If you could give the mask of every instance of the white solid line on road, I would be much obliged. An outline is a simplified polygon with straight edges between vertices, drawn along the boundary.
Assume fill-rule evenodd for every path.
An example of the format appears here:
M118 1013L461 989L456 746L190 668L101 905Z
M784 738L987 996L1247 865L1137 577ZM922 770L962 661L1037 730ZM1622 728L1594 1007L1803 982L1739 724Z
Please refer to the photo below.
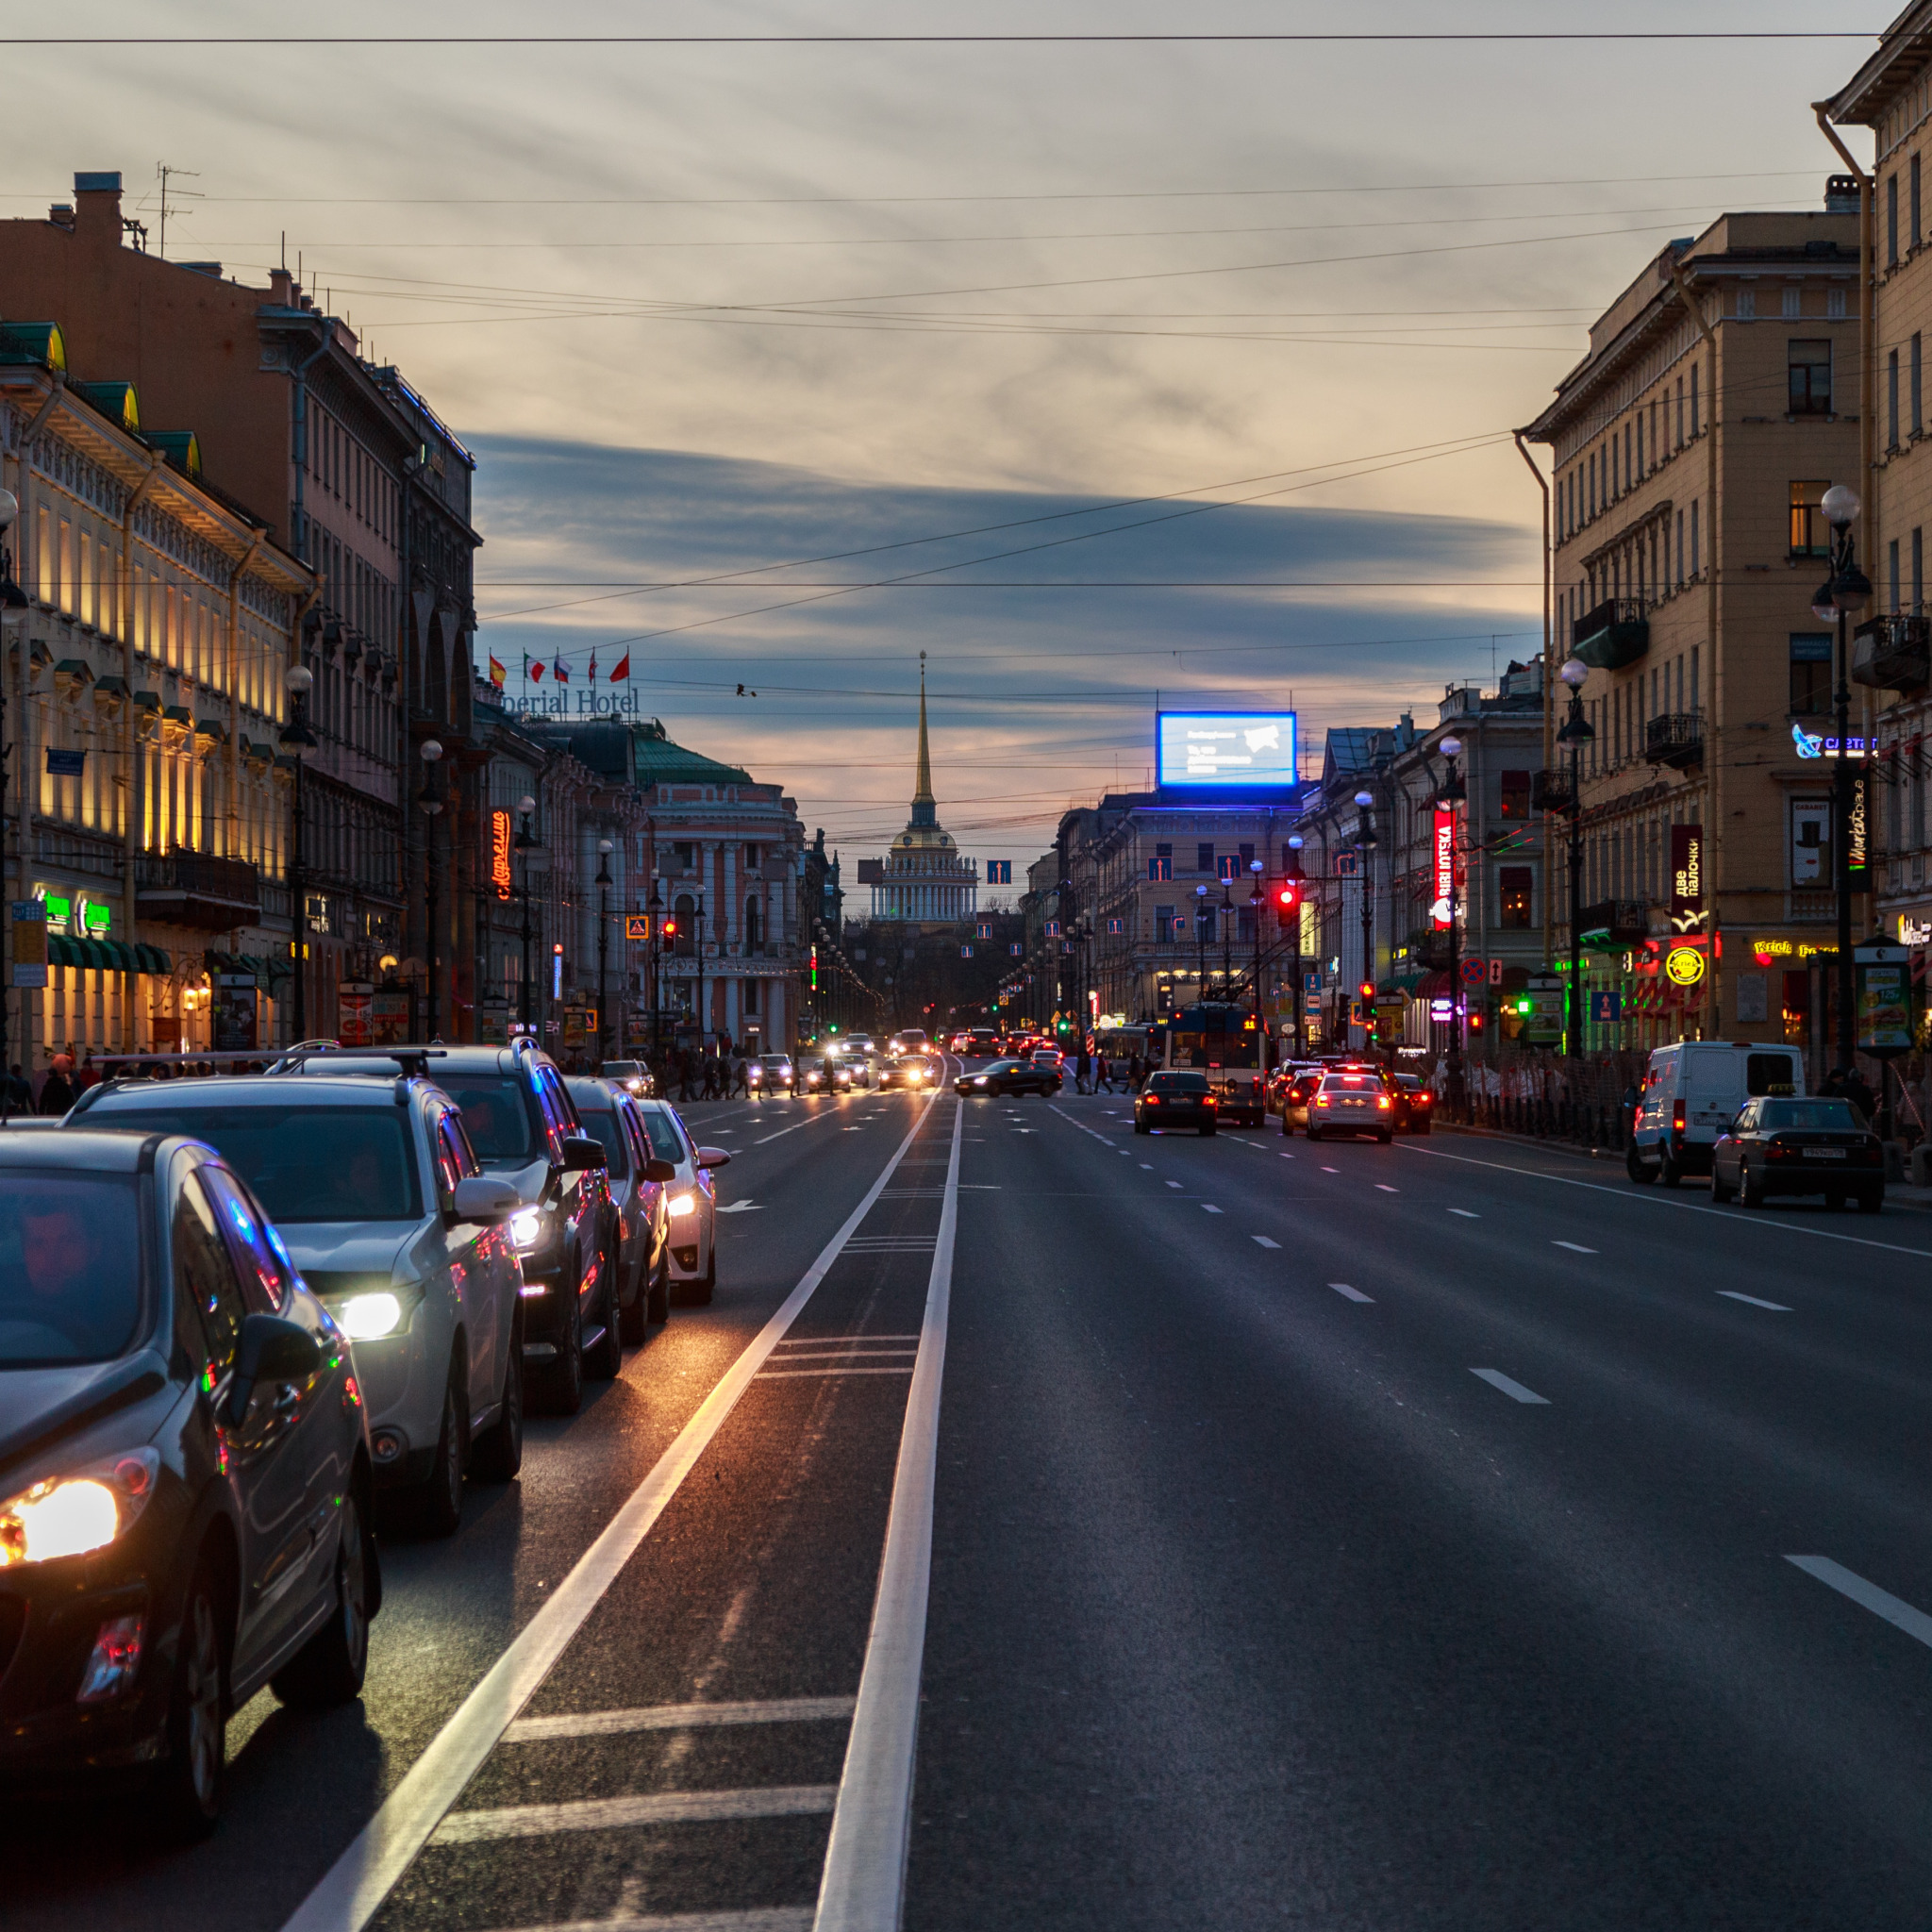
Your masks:
M687 1913L638 1915L622 1911L600 1919L551 1923L541 1925L506 1928L506 1932L810 1932L813 1912L809 1907L767 1907Z
M1253 1241L1258 1245L1265 1249L1272 1250L1278 1250L1281 1244L1265 1235L1257 1235L1252 1237Z
M834 1114L827 1110L819 1110L808 1114L806 1119L754 1141L754 1147L761 1146L786 1135L796 1132L820 1121L834 1118Z
M1932 1617L1828 1558L1817 1556L1788 1555L1785 1559L1927 1646L1932 1646Z
M777 1310L740 1355L636 1490L475 1688L286 1924L285 1932L362 1932L516 1717L627 1563L887 1186L941 1097L934 1092L866 1193ZM957 1174L960 1108L956 1108L953 1169Z
M1571 1241L1558 1240L1551 1244L1583 1255L1596 1255L1601 1251Z
M1790 1305L1783 1305L1736 1291L1716 1291L1718 1294L1725 1298L1733 1299L1769 1311L1787 1312L1794 1311Z
M831 1810L837 1794L835 1786L810 1786L635 1794L604 1799L525 1805L449 1813L443 1818L430 1841L439 1845L474 1843L573 1831L611 1829L658 1824L818 1815Z
M1550 1406L1547 1398L1542 1397L1499 1371L1488 1368L1472 1368L1470 1373L1524 1405Z
M1482 1218L1479 1214L1472 1210L1451 1208L1447 1211L1461 1218Z
M1840 1233L1785 1216L1740 1216L1728 1208L1704 1205L1671 1193L1629 1186L1615 1187L1536 1169L1450 1154L1439 1148L1424 1149L1409 1141L1397 1141L1400 1151L1525 1175L1588 1191L1603 1192L1652 1208L1720 1216L1734 1227L1807 1235L1932 1260L1932 1249L1922 1250Z
M1387 1184L1376 1183L1375 1188L1379 1191L1393 1193L1398 1193L1399 1190Z
M917 1342L921 1338L916 1334L902 1334L894 1335L867 1333L843 1336L789 1339L776 1343L778 1349L795 1351L819 1351L843 1343L858 1347L900 1342Z
M755 1379L762 1380L859 1375L910 1375L913 1372L913 1364L892 1367L834 1367L795 1370L762 1370Z
M1224 1211L1219 1207L1211 1204L1202 1203L1203 1210L1208 1213L1219 1215Z
M908 1400L873 1619L825 1858L814 1924L817 1932L899 1932L908 1852L917 1728L930 1578L939 1418L958 1221L958 1201L964 1108L956 1110L945 1200L931 1269L922 1339Z
M1349 1285L1337 1282L1326 1284L1334 1291L1353 1302L1362 1304L1373 1304L1373 1298Z
M512 1744L569 1738L607 1736L646 1731L676 1730L778 1723L819 1722L850 1717L856 1699L847 1696L727 1703L692 1703L557 1714L520 1719L507 1728L503 1742Z

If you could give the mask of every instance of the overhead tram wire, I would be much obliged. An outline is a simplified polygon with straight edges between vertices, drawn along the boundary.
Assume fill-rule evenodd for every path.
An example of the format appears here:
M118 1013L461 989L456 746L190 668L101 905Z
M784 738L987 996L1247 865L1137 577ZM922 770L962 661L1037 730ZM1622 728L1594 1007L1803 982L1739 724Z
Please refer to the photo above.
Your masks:
M81 34L9 35L8 45L17 48L299 48L339 47L511 48L751 48L1164 45L1636 44L1826 42L1867 40L1885 45L1890 38L1883 30L1807 28L1715 29L1711 28L1641 29L1585 28L1491 30L1079 32L699 34Z

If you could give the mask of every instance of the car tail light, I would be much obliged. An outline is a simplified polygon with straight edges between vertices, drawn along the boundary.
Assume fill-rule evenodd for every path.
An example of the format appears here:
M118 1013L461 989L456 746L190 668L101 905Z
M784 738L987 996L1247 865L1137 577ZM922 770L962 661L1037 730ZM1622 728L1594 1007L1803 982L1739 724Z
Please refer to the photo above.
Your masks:
M1324 1095L1316 1098L1313 1103L1316 1107L1328 1107L1331 1103L1327 1096Z
M1217 1107L1218 1102L1214 1096L1209 1095L1205 1098L1204 1105L1210 1108Z
M1160 1105L1159 1096L1152 1093L1143 1096L1146 1105L1151 1107Z
M1376 1103L1378 1109L1389 1109L1391 1106L1391 1101L1388 1095L1378 1096Z

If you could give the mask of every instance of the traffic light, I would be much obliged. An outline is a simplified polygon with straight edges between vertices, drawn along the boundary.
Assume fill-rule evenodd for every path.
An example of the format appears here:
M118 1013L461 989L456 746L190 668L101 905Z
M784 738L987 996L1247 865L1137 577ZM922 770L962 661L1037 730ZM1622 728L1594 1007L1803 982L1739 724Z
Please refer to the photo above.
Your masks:
M1303 887L1299 880L1290 879L1278 884L1274 895L1278 925L1283 930L1291 930L1298 921L1302 901Z
M665 916L659 921L658 927L660 949L668 953L674 949L676 931L676 922L674 916Z
M1358 990L1361 998L1365 1005L1372 1004L1374 994L1374 986L1373 982L1365 979L1360 984Z

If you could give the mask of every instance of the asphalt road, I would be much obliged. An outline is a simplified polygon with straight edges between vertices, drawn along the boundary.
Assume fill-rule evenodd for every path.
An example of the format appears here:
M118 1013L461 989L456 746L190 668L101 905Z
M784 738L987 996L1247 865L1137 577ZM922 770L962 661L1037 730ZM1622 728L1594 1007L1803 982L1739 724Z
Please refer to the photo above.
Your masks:
M994 1102L863 1094L839 1101L691 1107L697 1138L729 1147L715 1305L679 1310L570 1422L536 1422L520 1482L472 1490L462 1533L448 1543L391 1543L362 1705L317 1719L258 1700L236 1719L231 1815L208 1845L168 1852L146 1837L137 1805L22 1807L5 1816L8 1928L196 1927L196 1932L477 1932L567 1925L745 1932L889 1926L900 1894L908 1928L1392 1928L1914 1927L1932 1917L1932 1448L1926 1437L1932 1214L1712 1208L1703 1189L1636 1189L1601 1164L1469 1136L1313 1146L1274 1130L1137 1139L1123 1097Z

